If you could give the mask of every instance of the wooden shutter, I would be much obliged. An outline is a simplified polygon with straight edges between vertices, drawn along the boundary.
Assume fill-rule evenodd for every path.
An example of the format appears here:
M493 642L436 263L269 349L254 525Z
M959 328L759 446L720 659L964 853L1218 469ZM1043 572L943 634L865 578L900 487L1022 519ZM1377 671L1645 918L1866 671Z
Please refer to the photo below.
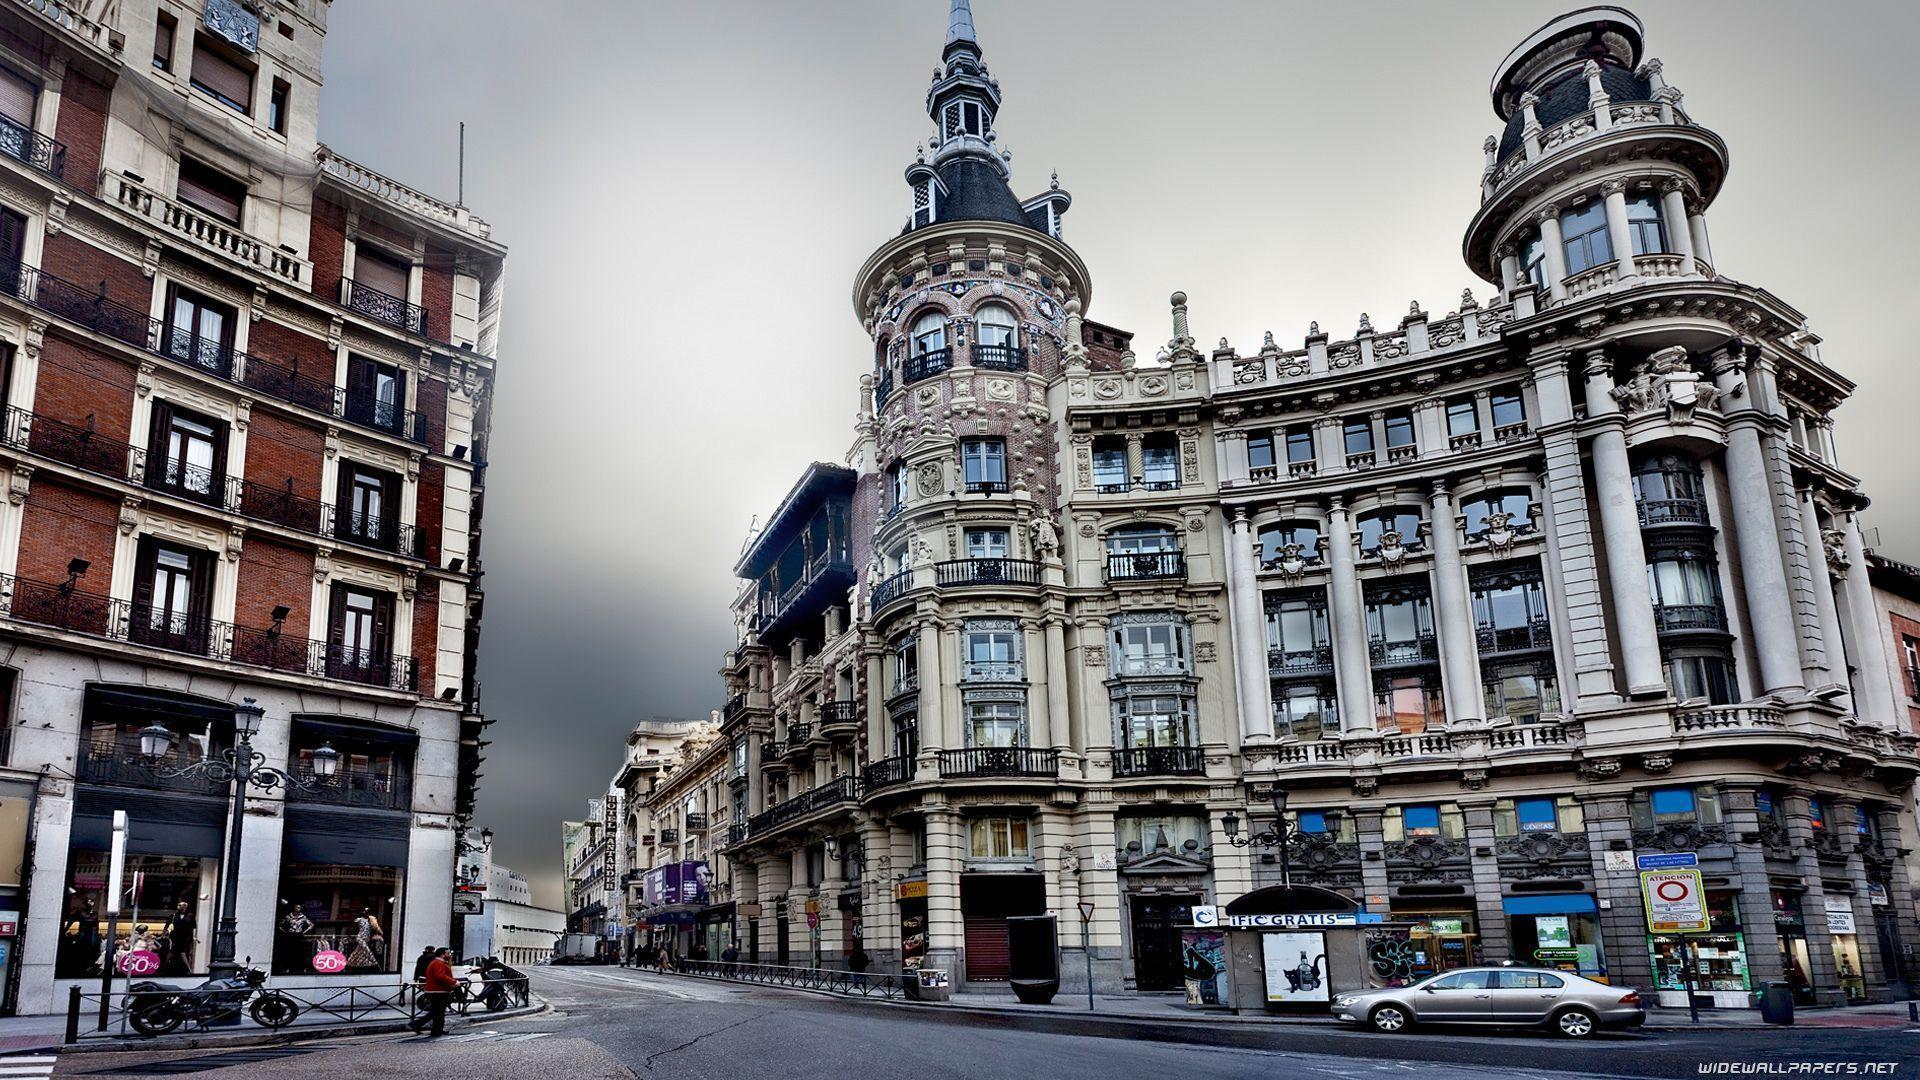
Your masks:
M225 499L224 484L228 442L226 421L214 419L209 422L212 432L213 447L210 489L208 497L217 503L224 504Z
M17 122L20 126L32 130L34 123L39 87L7 66L0 66L0 112Z
M1004 916L970 916L964 919L965 965L965 977L967 981L1001 981L1010 978L1010 949L1008 924Z
M393 598L391 594L381 593L374 597L373 613L374 619L374 631L371 651L377 660L384 660L390 657L392 652L392 630Z
M163 399L155 398L150 418L150 428L145 475L148 484L159 484L165 481L169 437L174 411L170 403Z
M190 78L192 82L210 90L238 106L242 112L250 112L253 77L253 73L225 55L204 39L196 38Z
M336 582L331 588L328 635L328 644L337 651L344 643L346 587Z
M215 570L215 558L213 552L202 550L194 553L191 560L192 574L190 603L191 615L197 626L205 627L205 620L210 619Z
M4 258L9 265L15 265L22 259L26 226L26 217L10 209L0 208L0 258Z
M239 224L245 189L205 166L184 157L180 163L177 197L182 201L230 223Z
M147 609L151 606L153 599L152 587L157 557L156 542L150 537L143 537L138 543L135 568L135 579L132 594L132 601L137 610Z
M409 290L410 267L383 252L369 246L357 244L354 277L356 283L398 299L406 300Z

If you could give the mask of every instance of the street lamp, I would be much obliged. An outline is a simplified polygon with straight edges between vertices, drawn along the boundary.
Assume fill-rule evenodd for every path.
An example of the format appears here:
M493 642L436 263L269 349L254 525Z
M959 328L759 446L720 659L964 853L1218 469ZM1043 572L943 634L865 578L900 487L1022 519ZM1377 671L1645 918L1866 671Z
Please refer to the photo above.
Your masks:
M842 849L839 838L833 834L824 839L824 847L827 858L839 862L852 862L857 876L863 875L866 861L863 846L854 846Z
M215 978L230 976L240 966L234 962L238 881L246 791L249 783L267 792L282 785L307 792L323 786L336 774L341 754L326 743L311 752L311 779L267 765L265 756L252 748L251 739L258 733L265 710L250 696L234 709L235 745L217 755L174 768L156 768L156 776L163 779L200 776L216 783L230 783L232 787L228 845L220 912L209 972ZM140 751L155 766L171 752L176 735L158 721L139 731Z
M1222 827L1229 843L1237 847L1259 846L1265 848L1278 848L1280 855L1283 887L1290 888L1289 828L1285 816L1289 792L1276 784L1271 790L1271 800L1274 812L1274 826L1269 830L1242 838L1239 834L1240 818L1230 810L1222 817Z

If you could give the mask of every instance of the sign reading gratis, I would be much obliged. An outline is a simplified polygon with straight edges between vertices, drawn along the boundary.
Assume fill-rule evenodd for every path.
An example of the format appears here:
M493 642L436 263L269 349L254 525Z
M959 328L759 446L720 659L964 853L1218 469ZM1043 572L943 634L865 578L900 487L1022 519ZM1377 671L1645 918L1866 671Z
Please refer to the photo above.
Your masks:
M1204 905L1192 908L1192 926L1199 928L1236 927L1253 928L1294 928L1351 926L1384 921L1382 916L1360 912L1330 912L1234 915L1226 913L1216 906Z

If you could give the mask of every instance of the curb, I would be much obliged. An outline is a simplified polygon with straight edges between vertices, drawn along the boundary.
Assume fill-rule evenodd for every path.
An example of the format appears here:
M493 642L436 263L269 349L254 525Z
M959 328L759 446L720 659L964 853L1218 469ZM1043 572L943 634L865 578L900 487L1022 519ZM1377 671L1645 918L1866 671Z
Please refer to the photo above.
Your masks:
M409 1030L408 1021L394 1020L358 1024L305 1026L293 1031L222 1035L207 1033L184 1036L167 1035L150 1038L103 1038L17 1052L72 1054L187 1050L288 1044L318 1038L333 1038L402 1032ZM527 1006L476 1016L449 1016L450 1020L464 1026L542 1015L552 1009L544 1000Z

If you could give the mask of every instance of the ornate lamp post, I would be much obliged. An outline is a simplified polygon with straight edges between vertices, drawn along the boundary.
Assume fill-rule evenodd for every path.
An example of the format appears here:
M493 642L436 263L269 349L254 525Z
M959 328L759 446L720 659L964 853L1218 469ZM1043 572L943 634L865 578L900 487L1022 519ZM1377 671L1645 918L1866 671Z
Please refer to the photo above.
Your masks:
M318 789L335 775L341 754L326 743L311 753L313 777L309 779L267 765L265 756L252 748L251 739L259 730L265 710L250 696L234 709L235 745L214 757L205 758L177 768L157 768L172 749L176 735L157 721L139 732L141 754L156 766L156 774L162 778L202 776L216 783L230 783L232 795L227 861L224 869L220 911L209 970L213 978L228 977L240 966L234 960L235 951L237 895L246 793L249 783L266 792L280 786L307 791Z
M1275 816L1273 827L1269 830L1243 838L1239 836L1240 818L1230 810L1223 816L1222 826L1229 843L1237 847L1259 846L1266 848L1278 848L1280 855L1283 887L1290 888L1290 872L1289 829L1285 817L1288 795L1286 790L1276 785L1272 790L1271 798Z

